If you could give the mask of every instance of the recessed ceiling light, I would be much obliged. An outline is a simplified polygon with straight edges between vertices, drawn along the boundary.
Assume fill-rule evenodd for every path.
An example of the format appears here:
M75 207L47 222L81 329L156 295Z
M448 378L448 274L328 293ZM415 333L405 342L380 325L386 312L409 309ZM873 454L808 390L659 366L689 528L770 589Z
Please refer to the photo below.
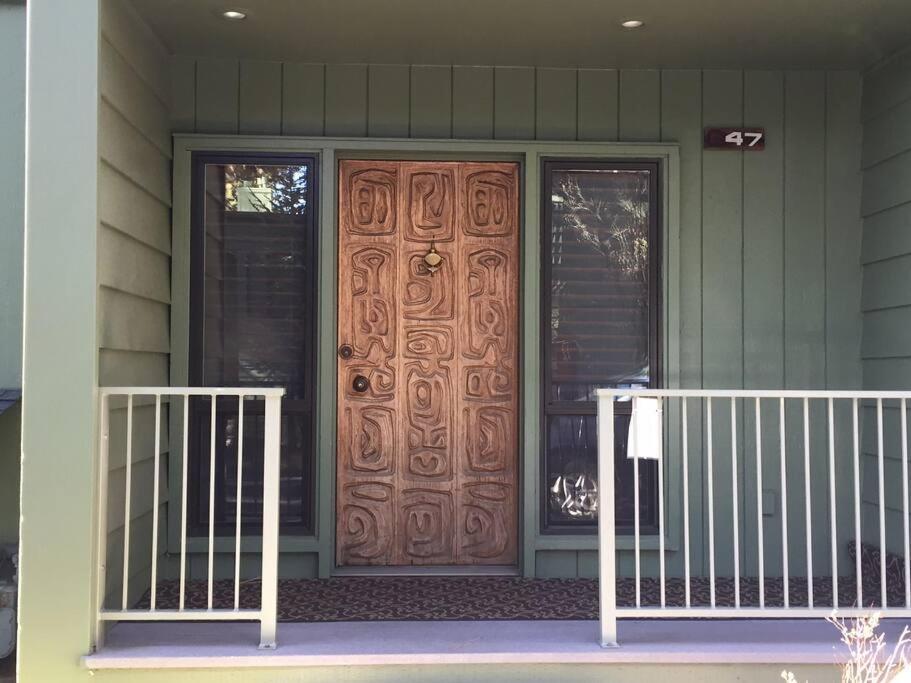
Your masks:
M643 27L644 23L642 20L638 20L632 19L634 20L627 20L622 22L621 25L623 28L632 29Z
M222 13L222 17L228 20L233 21L239 21L244 19L248 16L245 12L237 10L227 10Z

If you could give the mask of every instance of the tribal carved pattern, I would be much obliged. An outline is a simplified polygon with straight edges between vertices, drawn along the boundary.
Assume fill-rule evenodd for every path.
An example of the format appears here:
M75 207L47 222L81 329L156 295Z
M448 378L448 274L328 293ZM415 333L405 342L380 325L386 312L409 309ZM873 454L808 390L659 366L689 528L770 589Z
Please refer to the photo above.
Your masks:
M514 208L516 201L517 188L515 175L499 171L478 171L468 174L464 185L462 202L464 207L463 227L466 234L484 237L507 236L516 234L517 213Z
M407 203L408 209L405 214L405 239L409 241L430 242L430 241L443 242L453 240L455 229L455 210L456 202L454 193L455 179L455 169L450 167L439 170L429 170L427 164L421 164L417 167L425 170L413 170L406 168Z
M451 265L451 256L448 249L441 249L439 254L443 256L442 266L432 276L424 261L426 251L407 253L407 280L404 286L403 297L403 314L405 318L413 320L454 320L456 300L454 289L454 271Z
M511 374L505 366L467 366L463 367L464 379L464 394L466 399L471 401L490 402L508 401L512 398L513 382Z
M349 198L347 217L347 231L355 235L391 235L396 231L397 219L397 182L396 173L387 169L377 168L357 171L350 176L347 183Z
M493 560L509 558L507 552L514 540L505 522L509 517L507 508L512 498L510 488L505 485L497 483L477 483L468 485L463 489L466 497L461 509L461 517L462 551L470 556L486 562Z
M467 254L468 280L468 297L465 323L463 327L465 338L463 357L473 360L485 360L491 350L493 359L510 355L508 351L511 344L510 335L515 332L511 327L508 308L506 303L508 266L508 256L499 250L479 250Z
M449 370L439 364L426 372L421 361L406 365L406 384L405 403L407 412L406 433L406 474L411 478L442 479L451 477L451 462L453 454L451 380Z
M393 363L396 352L396 317L395 280L390 275L395 275L394 251L377 247L364 247L353 252L350 257L350 297L349 326L346 332L346 342L354 348L354 362L347 367L348 382L345 391L354 398L365 400L392 400L396 387L396 369ZM371 384L366 394L355 394L351 388L356 375L365 375Z
M355 409L350 407L346 409L349 431L346 459L351 470L355 472L367 474L392 474L395 469L396 437L395 410L384 406L367 406Z
M339 233L338 372L337 561L339 565L400 565L513 564L517 561L517 413L518 165L501 163L341 161L339 167ZM426 259L429 252L440 256L431 270Z
M508 466L512 450L512 436L511 431L514 427L513 411L507 408L490 406L478 407L464 407L462 426L464 431L463 440L465 455L463 463L467 471L476 474L504 472Z
M394 502L394 492L391 484L376 482L346 484L342 489L338 521L339 535L339 556L345 558L347 564L385 564L391 559L392 543L392 535L391 522L393 518Z
M405 564L452 564L455 556L454 529L453 521L454 505L452 492L429 489L405 489L402 494L398 523L400 533L400 550Z

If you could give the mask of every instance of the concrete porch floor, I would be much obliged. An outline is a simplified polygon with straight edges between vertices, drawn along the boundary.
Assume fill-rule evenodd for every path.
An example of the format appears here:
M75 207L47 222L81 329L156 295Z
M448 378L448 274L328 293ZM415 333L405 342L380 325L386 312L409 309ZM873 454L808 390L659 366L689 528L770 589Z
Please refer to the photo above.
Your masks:
M565 664L569 663L666 664L837 664L847 655L835 629L825 620L622 620L619 625L620 648L603 649L597 643L597 623L592 621L430 622L355 622L279 624L277 650L258 650L258 623L122 623L114 626L102 651L82 658L89 669L234 668L448 664ZM889 643L895 643L905 623L900 620L884 620L882 627Z

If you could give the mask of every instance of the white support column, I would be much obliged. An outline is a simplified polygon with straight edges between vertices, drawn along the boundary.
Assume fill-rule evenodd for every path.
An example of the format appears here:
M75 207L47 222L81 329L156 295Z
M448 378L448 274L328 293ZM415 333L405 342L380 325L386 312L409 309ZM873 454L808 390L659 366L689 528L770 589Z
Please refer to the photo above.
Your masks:
M614 478L614 396L600 396L598 400L598 471L599 505L599 590L600 612L600 642L602 647L618 647L616 600L616 544Z
M95 632L92 609L101 598L96 572L99 520L95 503L98 484L96 421L99 412L96 390L98 378L97 261L98 206L99 8L97 0L38 0L27 3L26 129L22 453L21 566L18 659L20 681L71 681L83 674L77 659L92 648ZM60 577L66 577L66 590L60 590Z
M265 426L263 480L264 484L263 499L261 625L261 637L260 648L271 649L276 648L279 513L280 457L281 396L266 396L265 401Z

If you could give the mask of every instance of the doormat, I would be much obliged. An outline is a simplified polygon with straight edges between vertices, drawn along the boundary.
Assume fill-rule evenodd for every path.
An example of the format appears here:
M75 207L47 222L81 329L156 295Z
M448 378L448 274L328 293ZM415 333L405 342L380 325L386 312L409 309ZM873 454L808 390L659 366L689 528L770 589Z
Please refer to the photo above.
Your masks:
M492 620L594 620L598 618L597 579L576 578L448 577L384 577L340 577L325 579L281 579L278 586L278 619L286 622ZM156 609L177 609L179 582L169 580L158 583L156 599ZM187 581L185 605L187 609L206 609L208 588L206 581ZM232 580L216 580L213 586L213 608L229 609L234 607L234 584ZM239 606L243 609L258 609L260 596L259 580L241 581ZM806 577L791 577L789 583L789 604L793 607L807 606L809 593ZM643 578L640 587L640 603L643 607L660 606L660 583L656 578ZM709 606L711 597L709 579L693 577L691 581L690 602L692 606ZM740 605L746 607L759 607L759 581L755 578L742 578L740 582ZM813 580L814 606L825 607L832 604L832 577L818 577ZM665 604L669 607L683 607L686 599L684 580L666 579ZM716 607L732 607L735 603L733 578L716 578ZM782 578L766 578L765 583L765 606L782 607L784 591ZM636 605L635 579L622 577L618 582L618 604L628 608ZM856 603L856 584L852 576L839 577L839 604L850 607ZM864 606L879 606L880 595L877 576L865 575L863 591ZM888 605L904 605L903 588L888 581ZM149 609L148 592L135 608Z

